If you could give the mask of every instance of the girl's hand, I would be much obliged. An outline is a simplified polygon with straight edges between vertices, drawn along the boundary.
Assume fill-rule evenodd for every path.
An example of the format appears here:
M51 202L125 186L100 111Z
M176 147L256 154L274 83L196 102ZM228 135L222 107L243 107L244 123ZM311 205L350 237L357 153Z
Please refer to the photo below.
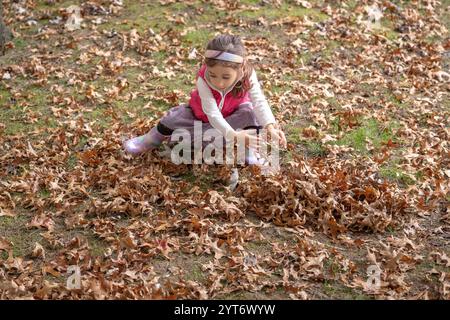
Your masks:
M269 124L264 128L269 132L271 136L278 140L279 144L284 148L288 147L287 146L287 141L284 133L282 130L275 127L274 124Z
M258 149L262 142L262 139L257 135L256 130L252 129L248 130L237 131L234 137L236 138L237 142L237 144L244 142L246 148Z

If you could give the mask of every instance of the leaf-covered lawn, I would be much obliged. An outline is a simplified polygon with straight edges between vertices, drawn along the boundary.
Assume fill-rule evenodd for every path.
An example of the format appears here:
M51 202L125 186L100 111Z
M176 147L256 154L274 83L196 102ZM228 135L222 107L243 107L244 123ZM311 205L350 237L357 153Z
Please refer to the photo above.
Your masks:
M30 298L41 299L186 299L450 299L450 74L449 1L378 1L379 12L366 1L305 1L293 0L199 1L156 1L106 0L86 1L5 1L5 21L16 34L0 64L0 299ZM273 110L288 137L289 147L282 152L281 173L271 177L260 176L257 168L242 167L239 187L231 193L226 186L230 168L220 166L177 166L156 152L132 159L121 152L121 140L148 131L168 108L188 100L207 40L217 34L228 32L242 36ZM81 29L70 32L64 28L70 16L66 9L73 4L80 4L83 20ZM75 264L81 268L81 289L67 287L68 269ZM371 265L380 269L380 288L372 291L367 270Z

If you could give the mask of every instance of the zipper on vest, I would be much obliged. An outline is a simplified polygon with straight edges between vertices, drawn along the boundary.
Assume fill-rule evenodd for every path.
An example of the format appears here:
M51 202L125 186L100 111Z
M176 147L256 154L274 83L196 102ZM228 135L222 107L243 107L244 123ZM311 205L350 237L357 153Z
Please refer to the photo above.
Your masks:
M220 111L222 110L225 99L226 93L224 96L219 90L219 92L221 95L221 100L219 104L219 106L218 106Z
M234 86L231 86L231 87L228 91L223 94L222 93L221 91L217 91L221 94L221 100L219 106L218 106L220 111L222 111L223 105L227 94L231 92L233 90Z

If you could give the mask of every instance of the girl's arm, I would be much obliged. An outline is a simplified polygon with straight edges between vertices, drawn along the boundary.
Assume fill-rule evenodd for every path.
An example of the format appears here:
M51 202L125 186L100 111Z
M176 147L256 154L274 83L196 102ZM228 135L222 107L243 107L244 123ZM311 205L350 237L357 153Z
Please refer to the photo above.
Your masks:
M224 118L222 114L217 105L216 101L213 96L209 88L203 79L199 77L197 81L197 88L201 99L201 103L203 112L207 115L208 119L212 126L214 128L220 132L228 141L232 140L237 139L238 143L240 141L244 141L246 147L252 146L254 149L260 142L260 138L250 133L245 130L236 132Z
M254 108L255 115L260 125L261 125L270 132L271 135L277 138L282 146L285 147L287 146L287 141L285 135L282 130L277 127L275 118L267 101L262 91L259 83L257 78L255 70L253 70L250 80L251 88L249 92Z
M229 138L234 137L236 133L235 131L224 118L221 112L218 107L214 97L213 96L211 91L203 79L199 77L197 81L197 88L201 99L201 103L203 111L206 115L213 128L217 129L224 137Z
M254 109L255 115L260 125L264 127L270 124L276 124L276 121L268 103L261 89L255 70L253 70L250 79L251 88L249 92L252 103L254 105Z

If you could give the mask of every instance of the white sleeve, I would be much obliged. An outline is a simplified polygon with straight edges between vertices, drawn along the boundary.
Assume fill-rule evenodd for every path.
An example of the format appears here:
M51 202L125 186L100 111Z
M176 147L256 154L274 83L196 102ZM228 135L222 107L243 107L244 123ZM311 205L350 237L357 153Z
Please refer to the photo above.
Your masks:
M258 81L255 70L253 70L250 79L251 88L249 92L254 108L255 115L258 121L261 126L265 126L271 123L275 124L276 122L275 118L265 97L261 89L261 87Z
M197 81L197 87L201 101L202 109L206 115L212 127L219 131L224 137L229 137L229 135L234 134L235 131L224 118L222 114L217 105L215 98L214 98L210 89L203 79L200 76Z

